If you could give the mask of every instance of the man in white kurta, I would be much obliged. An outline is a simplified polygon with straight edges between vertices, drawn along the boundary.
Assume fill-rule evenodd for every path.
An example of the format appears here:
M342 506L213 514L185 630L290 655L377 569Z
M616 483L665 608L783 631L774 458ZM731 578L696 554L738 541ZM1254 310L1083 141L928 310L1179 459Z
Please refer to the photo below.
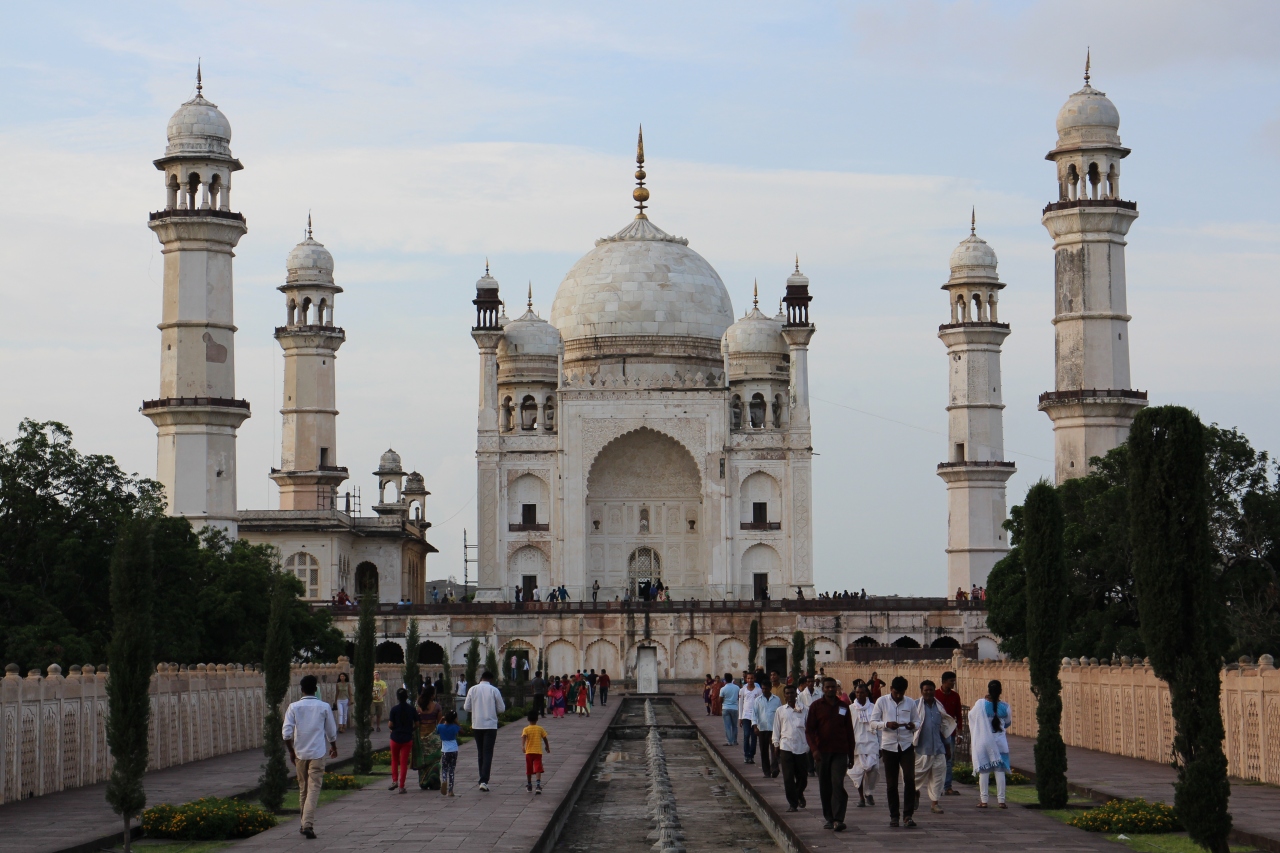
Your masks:
M855 750L854 763L847 774L859 793L859 807L864 807L869 803L874 806L873 790L878 780L879 766L880 735L871 725L871 721L875 706L870 700L866 684L859 680L855 686L855 697L850 709L852 714L855 738Z
M935 683L927 679L920 684L921 698L915 709L916 728L913 738L915 753L915 797L918 805L921 791L927 793L931 802L931 811L936 814L943 813L939 800L942 793L946 772L946 761L950 757L951 747L946 738L955 730L955 721L935 697Z

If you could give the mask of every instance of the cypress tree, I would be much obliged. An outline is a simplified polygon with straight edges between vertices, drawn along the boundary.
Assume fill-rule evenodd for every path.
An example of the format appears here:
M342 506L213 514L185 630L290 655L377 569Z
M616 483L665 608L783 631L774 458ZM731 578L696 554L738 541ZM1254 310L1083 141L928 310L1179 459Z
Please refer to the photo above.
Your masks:
M816 675L816 640L809 640L807 651L806 661L807 665L807 672L810 677Z
M478 675L480 658L479 649L479 637L473 637L470 642L465 658L465 677L468 689L475 685Z
M1169 685L1175 729L1173 746L1178 770L1174 808L1192 840L1214 853L1228 853L1227 837L1232 824L1228 808L1230 789L1223 746L1224 730L1220 708L1220 676L1225 606L1211 572L1212 551L1209 527L1209 499L1205 431L1196 415L1183 407L1167 406L1142 410L1134 421L1129 440L1130 469L1129 476L1130 534L1141 634L1155 673Z
M419 668L419 651L420 639L418 619L410 617L406 636L406 646L404 670L404 682L410 693L411 701L416 698L419 688L420 673Z
M355 646L354 675L354 719L356 734L356 744L353 756L353 768L357 774L368 774L372 768L371 717L373 674L375 666L375 618L376 596L366 590L360 597L360 607Z
M748 651L748 670L754 672L756 668L756 660L758 655L759 627L758 620L753 619L750 624L749 630Z
M790 675L798 684L804 664L805 648L805 637L803 631L797 629L793 635L792 642Z
M485 670L491 672L496 680L501 677L502 674L494 647L489 647L486 654L485 661Z
M113 620L112 635L108 649L109 673L107 684L108 706L107 737L114 764L106 789L106 798L113 810L123 817L125 852L131 851L131 820L147 805L143 778L148 762L149 690L153 668L154 635L152 621L152 602L154 589L152 528L150 519L138 518L122 523L110 566L110 598Z
M264 741L263 750L266 760L260 782L261 793L260 798L265 807L274 811L282 807L288 783L288 772L282 732L283 721L281 705L286 699L290 683L290 667L293 655L293 645L290 627L290 613L294 600L294 593L284 581L284 575L277 573L272 593L264 652L264 666L266 713L264 720Z
M439 695L435 698L446 708L451 707L452 700L454 689L448 651L446 649L445 656L445 660L441 675L441 687Z
M1020 553L1025 567L1026 631L1031 688L1037 699L1038 734L1034 749L1037 793L1040 805L1045 808L1062 809L1068 801L1066 748L1061 735L1062 702L1061 698L1060 663L1064 635L1068 589L1063 549L1063 514L1057 491L1042 479L1029 490L1023 507L1025 530Z

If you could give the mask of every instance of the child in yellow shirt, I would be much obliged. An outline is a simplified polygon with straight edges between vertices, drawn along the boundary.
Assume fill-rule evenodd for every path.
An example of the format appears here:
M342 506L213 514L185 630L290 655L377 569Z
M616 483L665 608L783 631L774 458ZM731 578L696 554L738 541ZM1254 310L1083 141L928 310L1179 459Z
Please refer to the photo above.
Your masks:
M538 724L539 713L535 710L530 712L527 718L529 723L522 731L522 742L526 763L526 790L531 791L538 795L542 793L541 779L543 772L543 765L542 758L545 745L545 753L550 754L548 734L546 730ZM536 775L536 790L533 782Z

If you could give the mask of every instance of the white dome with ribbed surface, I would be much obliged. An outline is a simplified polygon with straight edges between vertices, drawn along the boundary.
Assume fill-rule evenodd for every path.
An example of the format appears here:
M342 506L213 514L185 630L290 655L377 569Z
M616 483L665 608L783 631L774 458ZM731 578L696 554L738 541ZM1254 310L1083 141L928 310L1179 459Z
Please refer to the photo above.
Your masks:
M291 251L286 259L287 279L288 283L310 283L333 284L334 260L332 254L319 242L309 236Z
M180 106L170 119L167 128L167 140L166 156L197 156L202 154L223 157L232 157L230 149L231 130L229 122L216 105L199 95Z

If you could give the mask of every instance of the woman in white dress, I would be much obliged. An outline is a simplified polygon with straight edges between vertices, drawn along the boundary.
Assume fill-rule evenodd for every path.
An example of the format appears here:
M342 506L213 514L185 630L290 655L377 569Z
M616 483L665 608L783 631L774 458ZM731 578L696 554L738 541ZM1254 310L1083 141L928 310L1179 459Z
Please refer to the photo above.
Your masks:
M989 683L987 696L976 702L969 712L969 726L971 738L971 754L974 772L979 784L980 800L978 808L989 808L989 773L994 773L996 777L998 808L1006 809L1006 775L1010 770L1007 730L1011 723L1010 705L1001 701L1002 685L997 679Z

